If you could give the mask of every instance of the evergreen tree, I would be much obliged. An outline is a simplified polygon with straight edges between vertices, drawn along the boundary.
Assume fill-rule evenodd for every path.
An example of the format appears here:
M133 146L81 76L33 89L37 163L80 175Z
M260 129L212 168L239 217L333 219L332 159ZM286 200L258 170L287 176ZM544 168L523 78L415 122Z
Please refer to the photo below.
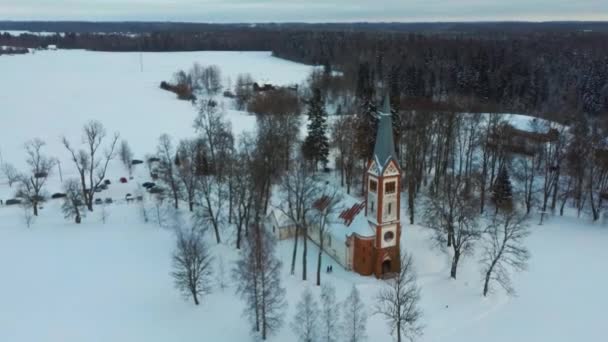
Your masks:
M313 96L309 103L308 114L309 121L308 126L308 135L305 140L303 147L303 153L306 158L312 162L316 169L320 161L324 166L328 163L329 147L329 140L327 136L327 113L324 107L323 98L319 89L314 89Z
M499 207L507 207L511 204L512 196L512 186L507 168L507 167L503 165L500 170L495 181L492 192L492 198L498 210Z

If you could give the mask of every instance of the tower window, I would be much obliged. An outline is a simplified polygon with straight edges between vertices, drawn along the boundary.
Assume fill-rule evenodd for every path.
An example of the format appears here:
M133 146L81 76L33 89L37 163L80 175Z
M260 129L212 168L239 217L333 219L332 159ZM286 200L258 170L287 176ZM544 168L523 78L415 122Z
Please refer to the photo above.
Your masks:
M385 242L389 242L393 240L394 236L394 233L391 231L389 231L384 234L384 240Z
M392 213L392 203L388 203L388 215L391 215Z
M377 192L377 182L374 180L370 180L369 185L369 191L374 192L374 193Z
M396 185L395 182L387 182L385 185L385 193L387 194L391 194L395 193L396 189Z
M370 206L371 211L373 212L374 210L374 201L370 201L371 205Z

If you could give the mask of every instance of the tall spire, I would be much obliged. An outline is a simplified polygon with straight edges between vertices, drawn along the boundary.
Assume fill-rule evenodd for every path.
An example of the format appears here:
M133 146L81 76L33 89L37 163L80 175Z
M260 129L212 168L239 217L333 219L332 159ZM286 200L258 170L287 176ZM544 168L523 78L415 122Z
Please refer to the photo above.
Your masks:
M387 92L382 105L382 109L379 113L379 120L375 146L374 149L374 158L378 168L378 172L382 173L392 158L397 163L397 156L395 151L395 147L393 135L393 130L390 100L388 93Z

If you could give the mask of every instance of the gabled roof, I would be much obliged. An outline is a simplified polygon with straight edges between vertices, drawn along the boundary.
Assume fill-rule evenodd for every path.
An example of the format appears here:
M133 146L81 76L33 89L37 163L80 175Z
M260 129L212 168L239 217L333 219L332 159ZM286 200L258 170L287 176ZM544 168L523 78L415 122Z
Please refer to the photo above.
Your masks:
M378 174L382 174L388 165L391 159L395 160L395 165L399 165L395 149L395 145L393 135L393 129L389 95L387 95L384 100L382 109L378 114L379 119L373 158L376 163L376 170Z

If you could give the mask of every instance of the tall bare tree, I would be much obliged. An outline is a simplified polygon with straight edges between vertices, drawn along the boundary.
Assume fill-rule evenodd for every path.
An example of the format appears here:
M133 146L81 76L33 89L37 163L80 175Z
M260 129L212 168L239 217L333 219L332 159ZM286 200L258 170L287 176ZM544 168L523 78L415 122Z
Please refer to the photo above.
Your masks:
M1 167L2 168L2 172L5 176L7 180L7 182L9 186L10 187L19 180L19 175L20 177L18 170L11 164L7 163L3 163Z
M177 169L177 176L182 185L184 198L188 203L189 211L193 213L195 201L195 194L197 186L197 157L201 152L198 148L203 146L195 139L188 139L180 141L175 161Z
M411 341L422 334L422 328L420 321L422 313L419 307L420 291L417 285L416 278L413 267L413 261L410 255L404 253L401 258L401 267L399 272L397 272L394 278L387 280L386 284L381 290L376 297L376 312L385 318L391 330L391 334L396 335L397 342L401 342L405 338Z
M172 275L174 279L176 288L186 296L191 296L196 306L200 304L200 297L211 292L212 258L207 247L204 242L201 232L194 229L177 229L177 239L176 248L173 255L173 268Z
M281 286L280 275L282 264L275 254L276 241L266 230L259 226L257 219L249 233L233 272L233 276L237 282L237 293L246 301L245 313L251 321L253 330L261 335L263 340L282 326L284 318L285 305L285 289Z
M367 316L365 307L357 288L353 285L351 292L345 300L342 305L344 312L342 326L342 334L347 342L359 342L365 340L367 336L366 337Z
M133 162L133 153L127 141L123 139L120 145L118 153L121 161L127 170L130 176L132 175L133 165L132 160Z
M332 222L332 218L336 217L335 214L341 209L340 204L342 197L338 190L330 187L325 189L324 189L317 200L319 204L316 217L311 218L311 221L316 220L316 224L318 228L319 240L319 245L317 261L316 283L317 287L321 285L322 256L325 245L325 239L332 224L337 222Z
M318 341L318 332L319 328L318 321L319 311L318 304L314 298L310 289L306 288L302 294L301 298L297 305L296 312L291 327L300 342L313 342Z
M526 222L526 216L514 211L505 211L501 210L492 217L490 223L487 227L484 236L483 250L481 262L484 278L483 295L487 296L493 282L498 284L511 294L515 293L510 280L510 272L525 270L527 266L527 262L530 256L529 252L524 244L524 240L529 234L528 228Z
M227 194L226 184L221 181L218 177L211 175L206 175L197 178L197 188L195 192L195 202L197 205L192 215L194 226L201 228L211 226L213 229L217 244L222 242L220 229L225 221L225 217L224 212Z
M424 214L424 221L426 225L434 231L433 237L437 247L444 251L451 249L452 255L452 263L450 271L450 276L456 280L458 264L461 258L472 253L475 241L479 239L481 235L481 231L478 222L479 215L474 199L463 191L462 183L453 178L447 181L444 190L433 195L429 196Z
M321 295L320 324L321 328L320 341L327 342L338 342L340 313L341 309L336 300L336 290L334 286L326 282L321 287Z
M157 149L157 153L159 160L156 173L170 191L173 202L176 209L179 207L179 200L181 196L182 188L178 176L178 171L175 162L176 152L171 141L171 136L164 134L159 137L159 143Z
M358 159L354 132L356 128L356 124L354 116L342 116L333 123L332 130L332 145L338 152L336 164L340 171L341 186L346 186L347 193L349 194L354 183L357 163Z
M303 238L302 277L305 281L307 274L306 268L307 264L307 249L308 213L312 211L314 201L318 199L320 194L317 182L313 174L306 166L304 160L297 160L293 162L294 166L284 176L281 183L279 192L280 196L278 208L296 227L292 257L291 268L291 274L295 274L295 266L299 236Z
M35 139L26 143L25 147L27 155L26 161L29 168L29 172L20 176L20 185L16 195L22 197L26 205L32 208L34 216L38 216L38 209L39 205L43 200L43 189L50 173L56 162L42 153L42 149L46 143L39 139Z
M76 224L80 224L83 216L85 212L85 205L80 185L77 179L68 179L64 184L64 190L66 196L62 205L62 209L65 219L74 219Z
M70 154L79 174L84 199L89 211L93 211L93 206L95 191L104 180L109 163L115 156L114 152L119 136L116 132L113 137L109 139L109 143L102 155L100 149L107 136L104 126L99 121L91 121L83 127L83 137L84 149L76 150L64 136L63 140L63 144Z

